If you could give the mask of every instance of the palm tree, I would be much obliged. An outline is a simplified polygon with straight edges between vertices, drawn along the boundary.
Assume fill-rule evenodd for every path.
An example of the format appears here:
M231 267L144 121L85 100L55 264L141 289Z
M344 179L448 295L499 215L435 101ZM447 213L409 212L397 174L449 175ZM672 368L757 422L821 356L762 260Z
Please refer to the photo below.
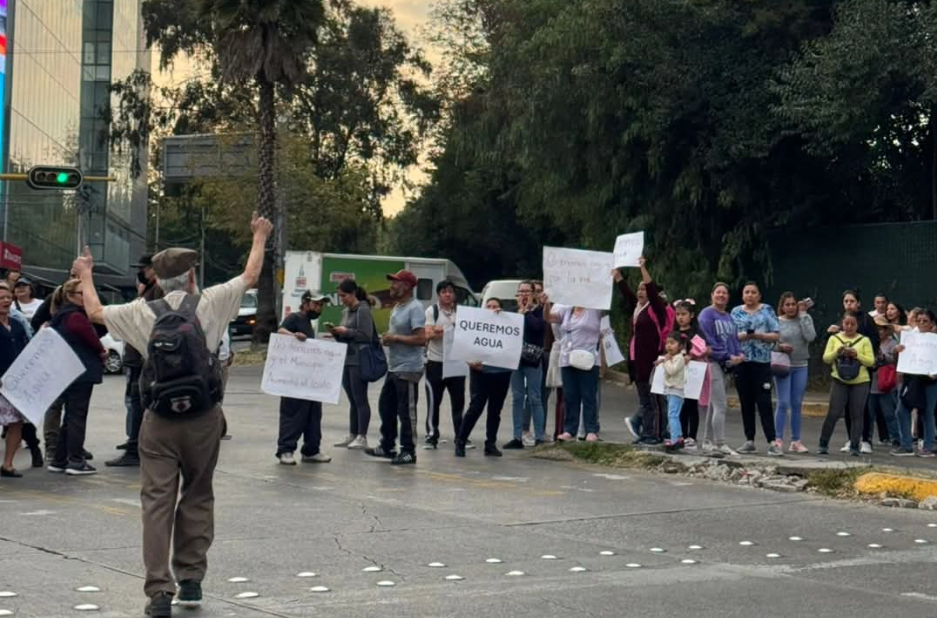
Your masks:
M200 14L211 26L212 45L216 54L223 79L256 87L258 92L259 140L259 185L258 208L261 215L275 222L277 207L275 178L276 126L276 95L278 86L288 90L306 75L310 54L317 42L319 30L324 21L325 11L322 0L201 0ZM253 337L254 344L265 343L276 327L274 272L275 250L269 246L258 286L258 312Z

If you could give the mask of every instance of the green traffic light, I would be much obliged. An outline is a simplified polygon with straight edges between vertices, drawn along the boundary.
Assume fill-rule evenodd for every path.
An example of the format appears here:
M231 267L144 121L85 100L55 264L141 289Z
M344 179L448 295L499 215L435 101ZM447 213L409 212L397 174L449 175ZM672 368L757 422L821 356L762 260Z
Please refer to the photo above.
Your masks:
M56 179L57 183L62 184L63 184L67 183L69 176L66 172L61 172L57 174Z

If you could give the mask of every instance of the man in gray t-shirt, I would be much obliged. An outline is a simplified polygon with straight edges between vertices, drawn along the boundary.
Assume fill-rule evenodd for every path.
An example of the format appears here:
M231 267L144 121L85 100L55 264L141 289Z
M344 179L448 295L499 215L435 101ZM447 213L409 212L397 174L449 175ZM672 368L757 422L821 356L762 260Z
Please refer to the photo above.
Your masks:
M391 459L394 465L415 464L416 460L414 437L417 420L418 385L423 371L423 358L425 315L421 303L412 296L418 280L412 272L402 270L386 277L390 282L390 295L396 302L390 317L389 330L383 335L383 344L388 347L388 371L379 399L379 412L381 419L381 446L364 450L367 455ZM395 452L399 422L400 453Z

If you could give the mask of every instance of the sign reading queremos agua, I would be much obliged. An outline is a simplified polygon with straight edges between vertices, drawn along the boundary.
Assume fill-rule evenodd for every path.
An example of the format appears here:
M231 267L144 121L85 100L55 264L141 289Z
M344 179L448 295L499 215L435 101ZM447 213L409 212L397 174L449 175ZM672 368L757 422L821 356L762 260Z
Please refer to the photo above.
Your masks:
M523 342L524 317L518 314L502 312L498 313L489 310L466 307L458 307L457 318L452 347L448 359L470 362L480 362L490 366L514 370L518 368Z

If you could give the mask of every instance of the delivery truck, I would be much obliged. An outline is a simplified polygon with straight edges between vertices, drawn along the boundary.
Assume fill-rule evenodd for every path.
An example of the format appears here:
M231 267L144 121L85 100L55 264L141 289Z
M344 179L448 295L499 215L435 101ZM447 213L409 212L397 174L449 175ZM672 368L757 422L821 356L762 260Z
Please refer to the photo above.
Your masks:
M304 251L287 251L285 260L282 307L282 317L298 309L302 294L308 290L328 296L332 300L325 308L318 322L340 324L342 307L338 302L336 288L342 280L350 278L366 290L373 307L374 317L379 332L386 331L393 302L389 294L389 282L385 276L401 270L410 270L417 277L418 283L413 295L427 308L437 301L436 286L440 281L447 279L455 284L458 304L478 306L478 300L460 269L451 260L440 258L421 258L388 256L339 254Z

